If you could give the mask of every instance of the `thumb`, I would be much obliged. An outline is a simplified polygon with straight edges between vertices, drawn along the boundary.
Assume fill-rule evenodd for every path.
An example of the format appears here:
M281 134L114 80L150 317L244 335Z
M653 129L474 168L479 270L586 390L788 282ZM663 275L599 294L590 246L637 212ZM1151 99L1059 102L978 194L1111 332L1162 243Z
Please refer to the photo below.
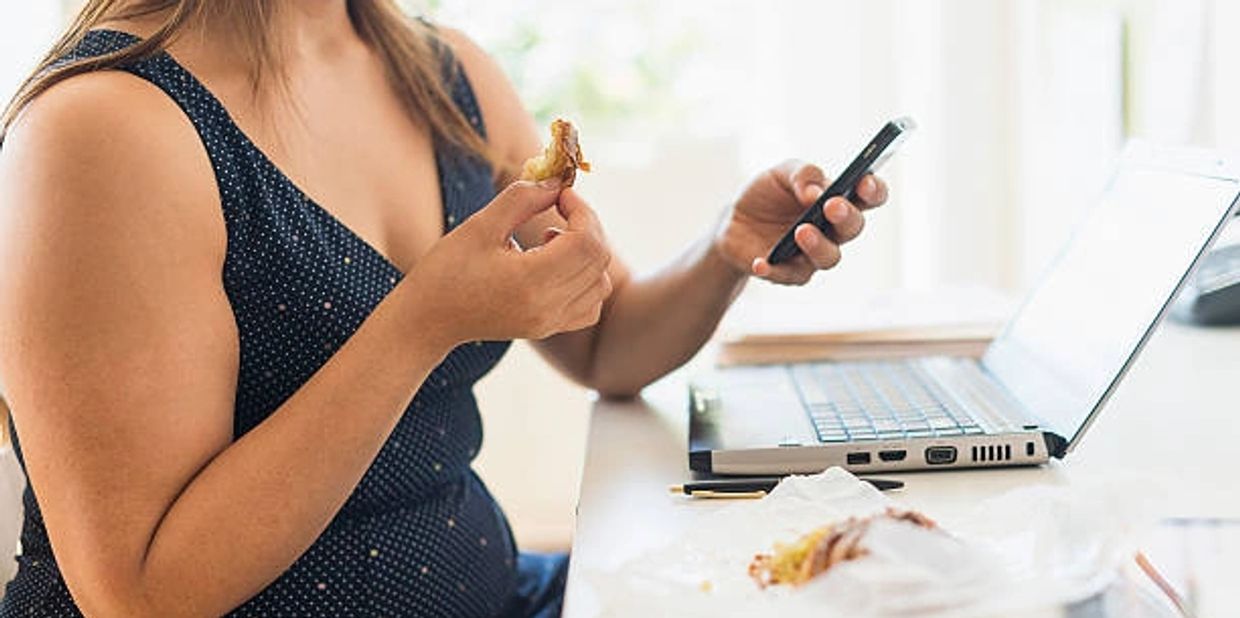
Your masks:
M566 220L568 229L574 231L595 231L599 226L597 216L584 199L577 192L570 188L566 188L562 192L556 205L559 213Z
M561 188L559 184L548 184L525 181L518 181L509 185L479 213L497 238L505 240L510 237L516 228L541 212L553 207L559 199Z

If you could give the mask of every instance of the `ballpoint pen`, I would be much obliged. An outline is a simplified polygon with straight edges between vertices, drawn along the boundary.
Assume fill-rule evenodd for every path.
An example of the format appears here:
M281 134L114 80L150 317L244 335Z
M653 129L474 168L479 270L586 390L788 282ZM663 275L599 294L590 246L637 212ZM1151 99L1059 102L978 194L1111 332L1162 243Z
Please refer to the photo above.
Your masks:
M669 486L670 492L700 498L760 498L766 496L784 477L746 477L744 478L704 480ZM904 482L896 480L861 477L860 480L869 483L878 489L884 491L903 488Z

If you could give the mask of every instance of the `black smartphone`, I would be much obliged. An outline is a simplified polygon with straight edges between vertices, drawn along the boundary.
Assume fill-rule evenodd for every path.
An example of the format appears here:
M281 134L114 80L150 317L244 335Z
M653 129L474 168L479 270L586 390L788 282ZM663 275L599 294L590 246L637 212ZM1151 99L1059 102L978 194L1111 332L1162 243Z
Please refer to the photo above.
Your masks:
M812 224L829 237L832 228L823 211L823 204L832 197L842 196L851 201L856 202L855 187L865 174L877 171L893 153L903 138L917 126L909 116L889 121L844 171L834 181L796 223L792 226L771 251L767 259L770 264L779 264L796 256L801 251L795 241L795 229L805 223Z

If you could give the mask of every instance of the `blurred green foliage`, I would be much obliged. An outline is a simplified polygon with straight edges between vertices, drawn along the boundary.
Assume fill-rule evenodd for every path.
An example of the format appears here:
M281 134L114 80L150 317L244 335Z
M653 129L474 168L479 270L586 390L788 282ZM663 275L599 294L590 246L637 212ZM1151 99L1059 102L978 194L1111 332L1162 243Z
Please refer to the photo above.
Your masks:
M488 0L399 0L408 11L466 31L500 63L527 107L541 125L559 116L568 116L590 127L591 131L621 134L641 126L666 126L681 119L686 112L676 92L677 82L701 37L691 19L670 19L661 0L639 0L566 3L562 0L527 0L517 3Z

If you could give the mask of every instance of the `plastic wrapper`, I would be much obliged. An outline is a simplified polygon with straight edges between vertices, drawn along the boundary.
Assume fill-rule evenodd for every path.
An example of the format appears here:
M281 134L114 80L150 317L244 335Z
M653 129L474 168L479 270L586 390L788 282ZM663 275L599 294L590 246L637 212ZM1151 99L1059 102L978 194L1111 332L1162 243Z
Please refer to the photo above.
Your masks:
M899 504L842 469L831 469L819 475L787 478L769 496L703 513L684 535L626 561L614 570L585 573L608 616L656 615L695 616L745 615L814 616L997 616L1032 615L1090 597L1104 589L1135 552L1134 533L1141 523L1135 506L1124 504L1116 486L1038 486L1019 489L980 503L961 516L939 520L940 530L924 530L911 524L879 519L869 529L863 542L869 555L838 565L800 587L772 586L762 589L747 575L747 566L756 553L771 551L775 542L791 542L818 526L856 516L868 516Z

